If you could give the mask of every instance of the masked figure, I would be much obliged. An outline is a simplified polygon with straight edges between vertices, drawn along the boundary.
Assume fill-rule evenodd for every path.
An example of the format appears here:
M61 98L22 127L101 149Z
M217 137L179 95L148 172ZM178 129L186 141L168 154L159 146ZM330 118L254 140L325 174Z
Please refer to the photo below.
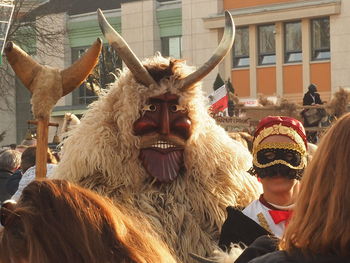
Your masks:
M220 238L220 246L224 249L229 249L231 243L242 243L249 245L257 238L262 235L272 235L278 238L282 237L285 227L289 220L295 203L296 198L299 192L300 180L307 161L307 142L304 128L300 121L289 117L270 116L261 120L254 135L253 148L253 167L250 172L259 178L262 184L264 192L259 199L254 201L242 211L232 206L227 209L228 213L228 217L223 226Z
M155 230L175 253L179 262L193 262L189 256L190 252L209 256L219 237L219 229L225 218L225 208L230 204L245 206L257 197L258 185L255 179L247 174L251 157L248 151L238 143L230 139L226 132L209 116L205 99L199 81L206 75L220 62L232 45L233 26L231 16L226 13L227 25L223 39L210 61L195 71L183 61L163 57L159 54L141 63L124 41L107 23L100 11L99 19L102 30L110 43L117 51L128 67L121 74L113 87L97 101L93 103L79 124L65 141L62 159L55 173L55 177L64 178L108 196L135 217L142 216L147 218Z

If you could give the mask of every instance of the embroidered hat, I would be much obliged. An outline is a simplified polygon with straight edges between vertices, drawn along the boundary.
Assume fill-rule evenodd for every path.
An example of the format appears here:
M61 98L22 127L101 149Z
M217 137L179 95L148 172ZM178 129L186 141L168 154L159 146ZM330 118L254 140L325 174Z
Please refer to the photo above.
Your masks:
M302 123L298 120L290 117L280 116L270 116L263 118L259 123L254 134L254 140L258 137L262 130L266 129L270 127L278 125L280 127L286 127L294 130L300 136L303 141L305 145L306 150L307 148L307 139L304 127ZM266 132L263 134L267 136L265 137L260 140L261 141L267 137L269 136L278 134L283 135L290 137L290 135L285 128L283 128L275 131L276 133L270 134L266 134ZM281 133L278 133L278 130L280 130Z
M254 135L253 148L253 163L256 168L264 168L269 167L275 164L282 164L288 166L289 168L298 170L303 169L306 165L306 158L307 142L305 130L301 122L291 117L277 116L268 116L261 120L258 125ZM269 137L274 135L281 135L289 138L294 142L286 142L282 143L273 142L265 143L264 140ZM275 157L271 158L271 162L267 160L261 161L261 153L270 151L274 151ZM299 157L289 160L285 157L280 159L278 156L285 156L280 152L287 152L299 155Z

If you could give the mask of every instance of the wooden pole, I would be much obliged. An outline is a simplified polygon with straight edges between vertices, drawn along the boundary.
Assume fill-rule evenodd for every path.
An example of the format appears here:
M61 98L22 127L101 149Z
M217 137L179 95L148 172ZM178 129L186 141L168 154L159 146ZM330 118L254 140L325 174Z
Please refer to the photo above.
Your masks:
M46 163L47 165L47 161L48 139L48 129L49 121L47 118L37 119L37 138L36 159L36 177L37 179L46 177L47 168Z
M29 124L38 125L38 121L34 120L28 120L27 123ZM59 124L58 123L54 123L50 122L49 121L48 126L52 126L59 127Z

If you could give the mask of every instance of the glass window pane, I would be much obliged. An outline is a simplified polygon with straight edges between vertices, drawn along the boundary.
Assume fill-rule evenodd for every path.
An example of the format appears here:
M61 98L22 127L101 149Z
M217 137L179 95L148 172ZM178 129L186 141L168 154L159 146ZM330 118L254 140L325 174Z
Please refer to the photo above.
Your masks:
M169 43L168 38L161 38L161 47L162 51L161 52L163 56L169 56Z
M276 60L275 55L266 55L262 56L261 64L263 65L268 64L274 64Z
M259 29L259 44L260 54L273 53L275 53L275 25L269 25L265 26L260 26Z
M6 22L10 22L9 21L11 14L13 6L11 5L1 5L0 3L0 21Z
M7 30L7 28L9 24L4 22L0 22L0 38L3 39L5 38Z
M244 27L246 28L237 28L235 36L235 41L233 46L234 48L234 55L237 56L249 56L249 31L248 27Z
M285 23L285 39L284 43L285 49L285 62L287 63L294 62L298 62L302 61L302 39L301 26L301 22L292 22L290 23Z
M163 56L168 56L176 58L181 58L181 47L182 43L180 35L175 37L165 37L161 38L161 47L162 51L161 52Z
M302 49L301 27L301 23L300 22L296 22L294 23L286 23L285 26L285 51L288 52L292 52L301 51Z
M311 21L312 25L311 24L312 44L312 59L314 60L318 60L329 59L330 57L330 29L329 18L327 17L325 18L315 19Z
M169 38L169 56L176 58L180 58L181 54L181 39L178 37L171 37L173 38Z
M294 52L290 52L286 54L286 58L285 62L298 62L302 61L302 53L300 52L292 53Z
M99 59L98 63L86 80L81 84L79 88L73 91L73 105L81 104L85 105L97 100L98 97L95 91L99 90L100 88L104 88L108 87L107 85L114 81L113 74L117 68L122 68L122 62L121 60L114 50L114 49L109 46L103 46ZM89 47L83 47L79 48L72 48L72 63L81 57L86 51Z
M250 64L250 58L248 57L241 57L243 58L238 58L234 59L234 64L235 62L234 66L237 67L248 67Z
M236 30L235 41L233 45L233 66L236 67L245 67L249 66L249 61L250 63L249 56L249 28L247 27L243 27L241 28L237 28Z
M275 58L275 25L266 25L264 26L260 26L258 27L259 47L259 63L260 65L271 64L275 64L276 59Z

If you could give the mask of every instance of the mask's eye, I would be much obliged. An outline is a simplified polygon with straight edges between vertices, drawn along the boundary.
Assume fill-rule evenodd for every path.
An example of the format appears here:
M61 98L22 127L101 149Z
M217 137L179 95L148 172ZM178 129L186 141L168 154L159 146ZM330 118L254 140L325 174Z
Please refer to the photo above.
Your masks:
M286 161L290 161L294 158L294 154L290 153L286 153L285 156Z
M142 110L145 111L151 111L152 112L156 111L157 108L156 105L152 104L147 104L149 105L145 105Z
M170 111L173 112L184 111L186 110L185 107L175 104L173 104L169 106Z
M267 160L274 160L276 156L277 155L273 152L266 152L265 151L264 156Z

